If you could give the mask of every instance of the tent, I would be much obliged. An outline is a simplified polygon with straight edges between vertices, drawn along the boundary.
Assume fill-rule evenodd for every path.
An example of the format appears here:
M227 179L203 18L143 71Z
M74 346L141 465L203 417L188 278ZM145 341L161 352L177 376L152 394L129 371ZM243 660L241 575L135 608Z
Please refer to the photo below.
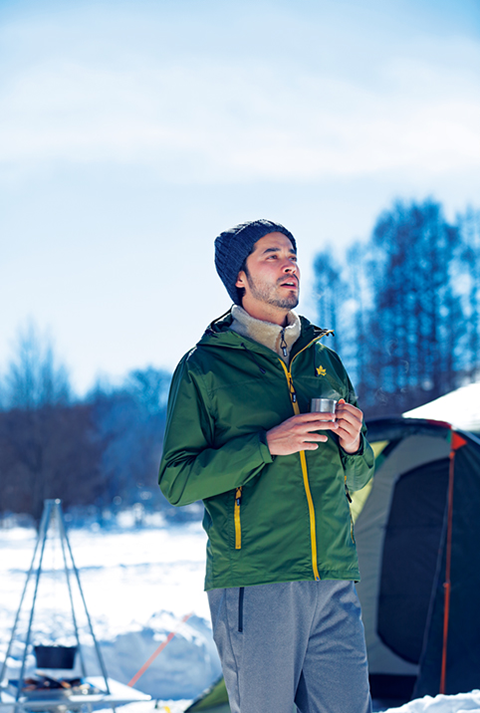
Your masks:
M220 677L216 682L199 696L185 711L185 713L230 713L230 708L228 702L228 695L223 677Z
M447 423L408 418L375 419L368 423L368 438L376 453L376 473L372 483L354 496L352 507L362 580L357 587L362 606L366 635L372 693L374 698L408 699L441 693L454 694L480 687L480 516L480 440L471 434L456 431Z

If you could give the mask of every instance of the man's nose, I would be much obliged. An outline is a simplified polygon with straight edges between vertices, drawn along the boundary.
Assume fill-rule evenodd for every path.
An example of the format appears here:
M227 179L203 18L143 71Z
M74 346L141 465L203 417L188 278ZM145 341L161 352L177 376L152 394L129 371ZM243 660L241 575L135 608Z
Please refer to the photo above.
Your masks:
M295 274L297 271L297 264L289 260L287 260L284 265L283 268L285 272L287 272Z

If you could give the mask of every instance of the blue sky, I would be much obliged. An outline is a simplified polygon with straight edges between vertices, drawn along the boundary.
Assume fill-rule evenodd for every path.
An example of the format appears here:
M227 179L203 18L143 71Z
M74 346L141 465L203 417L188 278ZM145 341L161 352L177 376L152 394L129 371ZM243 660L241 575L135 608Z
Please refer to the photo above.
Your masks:
M296 235L304 277L300 311L315 320L310 267L316 251L331 243L340 253L355 238L367 238L378 213L397 197L422 199L431 195L444 203L449 218L470 203L480 208L480 12L478 2L384 0L380 2L208 0L10 2L0 1L0 297L1 301L0 372L6 367L17 328L31 318L54 338L57 353L70 368L74 388L83 393L100 373L119 377L131 368L152 365L170 368L199 337L207 323L227 309L230 301L213 268L213 239L219 232L242 220L265 217L283 222Z

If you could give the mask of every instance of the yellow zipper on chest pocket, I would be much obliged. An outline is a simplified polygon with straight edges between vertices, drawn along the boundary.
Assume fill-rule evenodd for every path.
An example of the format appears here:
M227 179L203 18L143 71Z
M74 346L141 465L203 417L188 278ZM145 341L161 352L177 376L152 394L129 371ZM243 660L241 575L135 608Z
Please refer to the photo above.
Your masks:
M235 549L241 549L241 520L240 515L242 492L242 487L237 487L235 494L234 514L235 534Z

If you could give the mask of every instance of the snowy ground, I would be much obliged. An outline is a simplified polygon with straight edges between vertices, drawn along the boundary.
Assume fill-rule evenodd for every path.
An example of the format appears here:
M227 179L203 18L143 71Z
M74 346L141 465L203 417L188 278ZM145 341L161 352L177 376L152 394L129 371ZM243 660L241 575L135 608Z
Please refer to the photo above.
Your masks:
M194 523L172 528L130 529L106 532L96 529L71 530L69 537L96 636L100 643L109 676L123 683L128 683L168 634L177 628L183 616L192 615L180 627L172 640L137 683L139 689L161 699L193 699L222 673L213 642L208 617L208 603L203 588L205 550L205 537L200 524ZM45 573L41 575L33 625L33 643L58 643L69 645L74 643L66 580L61 570L62 556L60 545L48 540L44 557ZM32 557L36 538L34 531L22 528L0 529L0 662L3 662L16 612ZM90 666L98 668L80 601L77 596L79 623L85 632L85 652L88 672ZM9 675L13 678L24 648L18 644L12 653ZM26 605L22 618L24 630L29 609ZM31 656L29 663L33 668L34 660Z
M460 713L476 711L480 711L480 691L476 690L469 693L461 694L454 696L439 695L435 697L426 696L426 697L412 701L398 708L392 709L388 709L387 713Z
M207 599L203 589L205 536L199 522L166 528L162 527L140 529L130 528L105 531L95 527L70 530L69 537L96 636L100 643L109 676L126 685L172 630L178 632L135 686L159 701L157 708L179 713L185 709L185 705L221 675L220 665L211 636ZM33 624L33 643L58 643L69 645L73 644L73 628L70 620L66 582L61 570L62 556L60 547L53 538L47 542L44 560L45 571L40 580L35 618ZM4 659L15 615L31 561L36 537L33 530L14 527L0 530L0 665ZM396 713L459 713L466 711L480 711L480 691L454 696L427 697L396 709ZM10 654L8 674L11 679L17 675L23 649L18 643ZM85 632L85 655L88 673L98 673L94 650ZM140 703L121 708L127 713L146 713L153 710L153 704ZM76 611L80 611L78 624L82 631L88 631L79 600L75 598ZM19 627L25 629L28 611L26 606ZM33 672L34 660L32 655L27 661ZM33 585L25 599L25 605L33 593ZM185 623L178 625L185 615L190 615Z

